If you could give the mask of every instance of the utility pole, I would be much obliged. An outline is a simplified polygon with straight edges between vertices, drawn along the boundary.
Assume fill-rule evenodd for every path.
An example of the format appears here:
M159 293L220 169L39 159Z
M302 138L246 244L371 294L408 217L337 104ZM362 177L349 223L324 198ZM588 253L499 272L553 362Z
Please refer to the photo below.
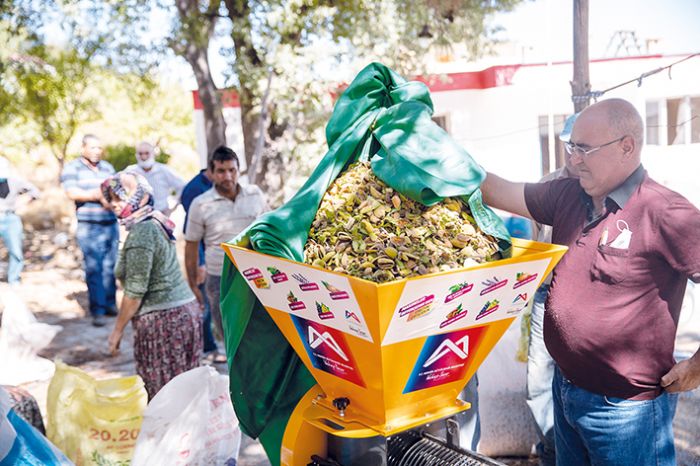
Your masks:
M589 6L588 0L574 0L573 25L573 39L574 43L573 64L573 80L570 82L572 90L572 97L575 112L580 112L589 105L590 101L588 94L591 88L589 74L588 32Z

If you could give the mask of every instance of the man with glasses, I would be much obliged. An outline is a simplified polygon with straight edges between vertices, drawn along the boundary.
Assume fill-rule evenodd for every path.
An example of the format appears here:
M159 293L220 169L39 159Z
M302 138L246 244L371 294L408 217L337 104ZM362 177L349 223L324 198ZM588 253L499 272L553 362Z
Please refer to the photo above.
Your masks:
M700 386L700 350L687 360L676 363L673 358L675 335L687 278L700 283L700 248L697 244L697 233L700 229L700 212L686 199L652 180L640 163L644 131L642 118L631 103L621 99L608 99L588 107L577 117L567 148L573 166L578 170L579 178L565 178L543 183L512 183L489 173L482 186L485 201L492 206L531 218L540 223L553 226L552 241L570 248L554 270L544 320L545 343L556 364L553 387L556 458L558 465L612 464L619 465L675 465L672 424L678 393Z

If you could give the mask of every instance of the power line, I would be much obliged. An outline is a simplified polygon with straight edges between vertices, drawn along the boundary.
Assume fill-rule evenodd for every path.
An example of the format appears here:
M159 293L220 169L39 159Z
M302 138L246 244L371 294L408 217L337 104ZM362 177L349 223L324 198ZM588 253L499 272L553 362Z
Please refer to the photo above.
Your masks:
M638 87L642 86L643 79L668 69L669 79L671 79L671 71L672 67L683 62L700 55L700 53L694 53L686 57L668 65L643 73L637 77L621 83L602 91L590 91L583 95L573 95L572 100L574 103L582 101L586 101L590 98L593 98L596 102L598 98L611 91L632 83L637 82Z

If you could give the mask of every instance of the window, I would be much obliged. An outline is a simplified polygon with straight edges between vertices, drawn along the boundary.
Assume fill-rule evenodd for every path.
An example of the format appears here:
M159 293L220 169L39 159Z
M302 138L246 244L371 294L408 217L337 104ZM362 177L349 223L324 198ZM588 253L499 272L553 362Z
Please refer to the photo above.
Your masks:
M554 167L550 167L549 138L549 129L548 116L539 116L539 136L541 152L541 165L543 176L564 166L566 154L563 143L559 138L564 126L567 115L553 115L555 146L555 150Z
M656 101L646 102L646 143L652 145L659 145L659 102Z
M691 127L691 143L700 143L700 97L691 97L690 100L691 119L690 123Z
M646 143L652 145L679 145L700 143L700 96L682 96L657 101L655 100L646 102Z
M686 106L684 103L684 99L667 99L667 137L668 145L685 144L685 134L683 122L686 120L684 113Z

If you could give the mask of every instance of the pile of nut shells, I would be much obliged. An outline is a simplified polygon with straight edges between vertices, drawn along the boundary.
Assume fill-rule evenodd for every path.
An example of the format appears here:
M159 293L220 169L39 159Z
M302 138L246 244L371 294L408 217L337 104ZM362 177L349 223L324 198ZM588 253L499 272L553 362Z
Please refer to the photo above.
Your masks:
M487 261L500 259L496 239L480 231L466 204L458 198L448 198L433 206L427 207L406 197L388 186L374 175L368 162L359 162L352 165L332 183L323 198L311 228L304 252L305 263L379 283L453 269Z

